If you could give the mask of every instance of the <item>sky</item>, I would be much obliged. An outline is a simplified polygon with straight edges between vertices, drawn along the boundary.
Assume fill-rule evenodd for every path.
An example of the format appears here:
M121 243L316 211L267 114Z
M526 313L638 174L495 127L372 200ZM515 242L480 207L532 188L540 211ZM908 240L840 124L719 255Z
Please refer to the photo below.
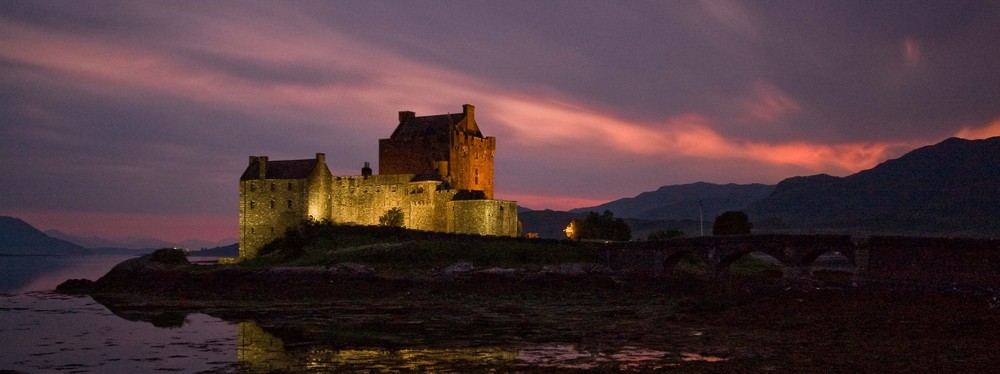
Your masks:
M310 158L322 151L334 175L357 175L366 160L377 166L378 139L390 136L403 109L426 115L462 112L462 104L475 104L477 122L485 135L497 137L495 195L533 209L566 209L590 206L670 185L697 182L774 184L787 177L825 173L842 177L953 136L976 140L1000 134L1000 1L684 1L517 1L126 1L0 1L0 204L0 215L17 216L42 229L108 237L146 236L171 241L190 239L219 240L237 237L238 181L251 155L268 155L272 160Z

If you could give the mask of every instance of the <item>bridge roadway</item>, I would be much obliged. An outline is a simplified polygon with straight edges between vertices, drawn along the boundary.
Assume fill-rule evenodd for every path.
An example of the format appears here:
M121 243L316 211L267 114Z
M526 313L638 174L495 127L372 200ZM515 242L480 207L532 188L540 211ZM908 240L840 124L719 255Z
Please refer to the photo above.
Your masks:
M975 239L927 238L876 236L856 240L846 235L804 235L765 234L761 235L692 237L657 241L613 242L604 244L603 252L606 262L610 267L638 273L670 274L681 259L692 254L704 261L708 278L715 279L727 275L731 264L743 256L755 252L767 254L784 265L784 277L795 279L808 279L815 260L823 254L834 252L844 256L854 268L854 282L870 282L971 283L1000 285L1000 240Z

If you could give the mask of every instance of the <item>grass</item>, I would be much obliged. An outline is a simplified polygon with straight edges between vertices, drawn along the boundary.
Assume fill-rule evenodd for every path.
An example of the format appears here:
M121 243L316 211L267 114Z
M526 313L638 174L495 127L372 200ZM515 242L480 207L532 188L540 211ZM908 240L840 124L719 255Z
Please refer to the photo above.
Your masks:
M292 266L327 266L344 262L355 262L378 268L387 268L407 272L437 269L458 262L468 262L477 267L492 267L515 268L535 271L546 265L579 262L598 262L595 244L580 242L466 235L426 232L387 227L353 226L340 226L325 222L311 222L304 225L302 229L293 231L269 244L263 248L258 258L244 262L243 267Z
M380 273L395 274L429 273L459 262L467 262L478 268L496 267L518 269L535 272L548 265L568 263L604 263L604 243L563 240L549 240L452 234L420 231L391 227L336 225L326 222L305 222L300 229L291 231L262 248L260 257L241 263L244 268L260 268L274 266L329 266L346 262L358 263L377 269ZM753 256L744 256L729 267L734 275L751 277L776 270L775 266ZM675 274L699 277L706 275L706 264L695 254L682 259L674 268Z

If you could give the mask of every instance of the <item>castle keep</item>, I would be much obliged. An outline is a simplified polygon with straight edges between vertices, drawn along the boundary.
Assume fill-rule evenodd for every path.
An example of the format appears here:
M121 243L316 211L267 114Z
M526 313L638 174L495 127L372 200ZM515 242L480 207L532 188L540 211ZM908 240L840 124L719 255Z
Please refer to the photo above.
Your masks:
M412 111L399 111L399 124L389 138L379 140L379 174L374 176L367 162L360 175L333 176L326 165L324 153L317 153L314 159L272 161L266 156L250 156L248 166L240 178L240 239L239 258L244 259L255 257L261 247L307 219L318 220L328 219L338 224L377 225L380 217L393 208L402 209L405 228L430 231L518 237L520 228L515 201L493 200L493 163L496 144L494 137L484 137L475 120L474 106L465 104L461 113L417 117Z

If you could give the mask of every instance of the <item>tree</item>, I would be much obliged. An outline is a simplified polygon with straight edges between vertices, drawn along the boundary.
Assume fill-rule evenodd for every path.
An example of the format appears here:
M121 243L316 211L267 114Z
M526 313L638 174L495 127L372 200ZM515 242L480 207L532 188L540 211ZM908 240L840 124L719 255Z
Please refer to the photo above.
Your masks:
M573 220L567 228L566 232L568 237L572 239L586 239L603 240L626 241L631 240L631 230L627 223L621 218L615 218L612 212L606 210L602 215L595 212L589 212L587 216L584 220Z
M394 227L402 227L404 224L404 214L402 209L398 207L394 207L386 211L379 219L379 223L381 226Z
M748 216L743 211L728 211L715 218L712 231L712 234L717 236L726 235L747 235L751 234L752 225L749 220Z

